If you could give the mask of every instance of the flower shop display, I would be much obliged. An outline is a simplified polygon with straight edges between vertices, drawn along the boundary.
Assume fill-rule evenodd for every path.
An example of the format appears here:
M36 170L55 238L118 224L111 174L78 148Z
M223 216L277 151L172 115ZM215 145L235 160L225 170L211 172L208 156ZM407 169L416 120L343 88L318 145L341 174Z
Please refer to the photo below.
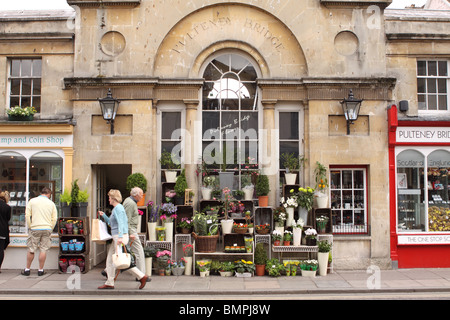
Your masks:
M284 266L277 258L273 258L266 261L266 270L271 277L277 277L281 276L281 272L285 271L284 270Z
M326 189L328 186L327 172L327 168L322 164L318 161L316 163L316 167L314 170L316 186L316 190L315 195L316 203L318 208L327 208L328 204L328 196L326 193Z
M318 261L314 259L310 260L304 260L300 262L300 265L302 276L313 277L315 277L317 268L318 268Z
M160 219L163 224L165 228L165 233L166 241L172 241L173 239L173 222L177 217L177 206L176 206L172 203L165 203L161 205L160 210Z
M240 223L234 222L233 225L233 231L236 233L243 234L248 232L248 225L244 223Z
M183 217L179 223L178 223L177 227L179 227L181 231L182 234L188 234L191 232L193 225L193 220L187 217Z
M255 271L255 266L253 262L251 261L247 261L243 259L236 261L235 262L235 267L236 277L252 277L252 276Z
M267 207L268 205L268 195L270 191L270 189L269 180L267 175L262 174L258 176L258 177L255 189L259 204L260 207Z
M245 164L243 165L243 169L245 169L244 173L241 180L241 186L242 190L244 193L244 199L247 200L253 200L254 191L255 189L255 185L258 179L259 174L258 165L256 162L255 158L249 157L248 157Z
M255 275L258 276L263 276L265 273L265 267L267 260L267 254L263 243L257 243L255 249L255 255L254 259L255 263Z
M299 217L306 223L308 223L307 216L308 218L308 212L312 209L314 201L314 189L310 187L304 188L300 187L298 190L298 195L297 195L299 211Z
M224 261L226 262L221 262L219 266L219 272L222 277L229 277L233 276L235 270L235 266L234 262L228 261Z
M254 226L256 234L262 234L260 235L268 234L270 231L270 224L268 223L264 224L256 225Z
M323 240L318 242L318 257L319 271L319 275L323 276L327 276L327 271L330 252L333 245L326 240Z
M26 107L16 106L6 110L6 112L8 116L8 120L13 121L29 121L33 120L34 114L38 111L33 107Z
M316 224L318 232L318 233L322 234L326 232L326 227L330 217L321 215L322 216L316 217Z
M284 232L283 241L283 245L285 246L289 246L291 243L293 236L292 232L288 230L285 230Z
M302 219L300 218L296 221L294 220L292 224L293 242L293 246L300 246L301 244L302 232L304 223Z
M294 209L298 207L298 196L294 194L293 193L293 188L291 191L291 196L287 197L283 197L280 199L281 205L285 208L286 212L286 226L290 227L292 224L293 219L294 221Z
M193 245L191 244L184 244L183 247L183 252L185 264L185 275L192 275L192 271L193 253Z
M196 242L196 248L198 252L215 252L219 235L218 234L218 220L217 215L207 215L197 211L193 218L194 231L192 234Z
M161 250L163 251L158 251L156 254L158 271L159 275L165 276L166 272L165 270L169 267L170 259L172 255L171 251L167 250Z
M310 229L305 230L305 233L306 245L311 246L316 246L317 242L316 235L317 237L317 231L314 229L312 228L308 228Z
M280 246L281 241L283 237L283 234L278 230L274 230L272 233L272 241L274 246Z
M196 262L196 268L199 270L200 274L201 277L205 277L209 276L210 272L211 264L212 261L209 259L205 259L197 261Z

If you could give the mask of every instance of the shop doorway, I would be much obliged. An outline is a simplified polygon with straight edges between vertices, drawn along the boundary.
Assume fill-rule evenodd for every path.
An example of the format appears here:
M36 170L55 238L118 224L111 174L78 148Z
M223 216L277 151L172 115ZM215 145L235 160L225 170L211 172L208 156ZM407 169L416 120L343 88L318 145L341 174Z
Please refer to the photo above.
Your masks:
M107 213L111 212L112 208L109 204L108 199L108 191L112 189L118 189L122 194L123 198L128 196L126 189L126 179L132 172L132 165L126 164L122 164L118 165L92 165L93 181L93 202L95 209L93 218L96 218L98 210L103 211ZM106 260L106 245L100 245L93 242L93 266L97 265Z

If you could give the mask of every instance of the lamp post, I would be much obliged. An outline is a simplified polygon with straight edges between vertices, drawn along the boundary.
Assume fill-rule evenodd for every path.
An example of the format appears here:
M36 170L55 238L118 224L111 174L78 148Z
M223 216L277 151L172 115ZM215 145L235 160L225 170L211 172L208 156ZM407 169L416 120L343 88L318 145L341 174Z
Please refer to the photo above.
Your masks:
M108 89L108 92L106 97L101 99L98 99L101 109L103 117L107 122L107 123L111 125L111 134L115 134L114 127L114 123L118 108L120 102L119 100L112 97L111 89Z
M356 121L358 117L361 104L363 100L361 99L355 99L352 90L350 90L349 93L348 98L346 98L342 101L340 102L342 106L343 110L347 123L347 135L351 134L350 133L350 124L353 124L355 120Z

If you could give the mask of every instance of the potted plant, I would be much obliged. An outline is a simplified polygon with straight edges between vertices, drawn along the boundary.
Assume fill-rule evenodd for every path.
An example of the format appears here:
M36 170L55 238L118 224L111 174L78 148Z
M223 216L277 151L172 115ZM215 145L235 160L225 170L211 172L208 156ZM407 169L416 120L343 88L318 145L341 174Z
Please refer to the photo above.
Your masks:
M329 254L331 250L332 244L330 243L326 240L323 240L318 242L318 254L319 274L321 276L326 276L327 272L329 256Z
M310 228L305 231L306 246L315 246L317 243L317 238L316 240L317 232L315 229L311 228Z
M234 199L231 191L228 187L224 187L226 188L222 189L224 209L223 211L224 215L224 219L222 220L221 221L222 230L223 234L230 233L232 232L233 228L233 219L229 219L228 215L229 211L229 208L230 202L231 204Z
M329 220L329 217L321 215L322 216L316 217L316 224L318 232L318 233L322 234L326 232L326 228Z
M143 248L144 252L145 259L146 273L149 276L153 275L152 274L152 262L153 258L156 258L156 254L158 250L153 246L149 245L151 246L146 246Z
M273 245L276 246L280 246L280 243L283 237L283 235L280 231L275 229L272 233L272 237Z
M275 225L275 230L278 230L282 235L284 232L284 227L286 219L286 212L284 207L282 206L275 208L273 212L273 217Z
M210 273L211 261L210 259L203 259L205 260L200 260L196 262L196 266L199 270L200 274L201 277L205 277L209 276Z
M170 259L172 254L171 251L167 250L161 250L163 251L159 251L156 253L157 263L158 267L159 275L165 275L165 270L168 268Z
M180 276L184 274L185 272L185 262L183 258L182 258L178 261L173 261L171 267L172 274L175 276Z
M160 218L165 228L165 231L166 241L172 241L173 237L173 222L177 217L177 208L174 204L170 203L165 203L161 205L160 210Z
M258 196L259 206L263 207L267 207L268 205L268 195L270 191L269 180L267 175L260 174L258 177L255 189L256 191L256 196Z
M300 267L302 272L302 276L313 277L315 277L317 268L318 268L318 261L314 259L310 260L305 260L300 263Z
M299 211L299 216L306 224L307 222L308 212L312 209L314 201L314 189L310 187L302 188L301 186L298 190L298 195L297 195Z
M292 242L292 236L293 238L292 232L288 230L285 230L284 232L283 241L283 245L286 246L290 246L291 240Z
M284 267L282 263L276 258L272 258L272 259L267 260L266 265L266 270L271 277L277 277L281 275L281 273L284 269Z
M316 192L315 194L317 207L320 208L326 208L328 204L328 197L326 193L326 190L328 186L327 173L327 168L322 164L318 161L316 163L316 167L314 171L315 177L316 187Z
M193 217L193 221L194 231L192 234L196 242L196 250L199 252L215 252L219 235L218 234L218 220L217 215L207 215L200 212L196 212Z
M71 198L72 202L72 216L75 217L86 217L87 215L87 210L89 194L88 194L87 190L80 190L78 184L78 179L77 179L72 182Z
M191 232L192 226L192 219L191 219L187 217L183 217L179 223L178 223L177 227L179 227L182 234L188 234Z
M176 179L176 183L174 189L176 193L175 202L176 205L184 205L185 191L188 187L188 186L185 174L185 169L183 169L179 176Z
M62 217L71 217L71 213L72 201L71 195L67 188L66 188L62 194L61 193L60 199L62 215Z
M147 190L147 180L143 174L141 173L132 173L127 177L126 182L126 188L129 193L133 187L138 187L142 190L144 194L142 198L137 204L139 206L144 206L145 204L145 194Z
M235 266L234 262L228 261L224 261L226 262L221 262L219 266L219 272L222 277L229 277L233 276L234 270L235 270Z
M236 277L252 277L252 276L255 271L255 266L253 262L251 261L247 261L243 259L236 261L235 264Z
M215 177L211 176L206 176L204 177L203 177L202 194L203 201L204 200L210 200L211 198L212 191L215 183Z
M302 220L303 219L298 219L296 223L295 219L292 224L293 240L293 245L296 246L300 246L301 244L302 231L304 223Z
M270 231L270 224L268 223L265 224L255 225L255 230L257 234L268 234Z
M286 168L285 179L286 185L295 185L297 174L298 171L299 173L299 166L300 162L299 158L295 156L295 153L282 153L281 156L282 163L285 168Z
M183 252L185 263L185 275L192 275L192 269L193 251L193 245L191 244L184 244L183 247Z
M257 245L256 243L255 254L255 264L256 276L263 276L265 273L265 267L267 260L267 254L263 243L258 243Z
M159 159L160 163L162 169L166 169L165 174L166 182L172 182L170 183L176 182L176 178L177 172L176 170L180 168L180 161L175 157L177 156L165 150L161 153L160 161Z
M156 241L156 227L158 222L159 216L159 206L155 207L154 202L150 200L147 204L148 224L147 222L148 228L149 241Z
M287 217L286 218L286 226L290 227L292 224L293 219L294 221L294 211L296 207L297 209L298 203L298 196L292 193L289 197L283 197L280 199L281 205L285 208Z
M6 110L6 112L8 116L8 120L11 121L32 121L35 113L37 112L35 108L33 107L26 107L16 106Z

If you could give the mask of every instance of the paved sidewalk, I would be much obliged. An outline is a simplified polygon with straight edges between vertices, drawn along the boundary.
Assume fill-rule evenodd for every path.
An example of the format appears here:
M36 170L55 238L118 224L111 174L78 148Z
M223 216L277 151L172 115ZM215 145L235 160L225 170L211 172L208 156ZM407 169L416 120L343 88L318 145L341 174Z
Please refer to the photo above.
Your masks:
M403 292L450 292L450 269L414 269L380 270L374 273L363 270L338 270L326 276L317 276L313 278L299 276L293 277L282 276L277 278L267 276L247 278L227 278L214 275L204 278L197 276L152 276L150 281L142 291L138 289L139 284L129 274L123 273L118 277L114 290L98 290L97 287L103 284L105 279L100 273L101 269L97 268L83 274L61 274L54 270L47 271L44 276L38 277L35 269L29 277L22 276L19 270L3 270L0 274L0 296L21 294L32 295L98 295L100 291L102 295L152 295L156 296L167 295L215 295L219 297L223 295L274 294L320 294L343 293L363 293L384 292L388 293Z

